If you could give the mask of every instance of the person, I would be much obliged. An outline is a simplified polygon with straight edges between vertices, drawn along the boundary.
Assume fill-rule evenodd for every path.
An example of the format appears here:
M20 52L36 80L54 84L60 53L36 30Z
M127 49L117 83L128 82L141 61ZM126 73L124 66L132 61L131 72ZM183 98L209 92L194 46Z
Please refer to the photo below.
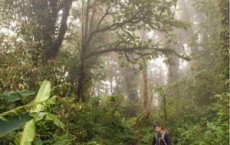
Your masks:
M155 133L155 134L152 141L152 145L172 145L172 142L170 134L168 130L162 128L160 124L157 122L156 122L153 127L154 127Z

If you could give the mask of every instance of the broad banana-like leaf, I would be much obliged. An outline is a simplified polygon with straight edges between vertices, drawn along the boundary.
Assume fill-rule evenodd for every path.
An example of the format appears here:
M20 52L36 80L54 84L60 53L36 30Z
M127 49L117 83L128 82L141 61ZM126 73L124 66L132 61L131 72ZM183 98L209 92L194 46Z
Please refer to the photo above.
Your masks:
M22 99L22 97L26 97L28 96L35 95L35 92L28 90L23 90L21 91L13 91L5 93L2 95L3 100L9 103L12 102L14 102Z
M34 140L35 132L35 123L33 119L27 122L23 131L22 136L20 143L20 145L31 145L32 141Z
M45 80L44 82L43 80L43 82L35 99L35 103L42 102L48 99L50 95L51 87L51 83L50 82Z
M22 90L20 91L16 91L23 97L25 97L35 95L35 92L30 90Z
M24 128L21 140L20 145L31 145L32 142L34 138L35 130L35 122L29 114L29 113L18 116L10 116L4 117L6 116L0 116L0 137L1 137L14 130L18 128L26 123L25 128ZM35 99L34 103L38 103L35 108L30 111L30 113L34 112L38 113L44 109L45 107L41 104L44 102L49 98L51 89L51 85L49 81L43 81L43 82ZM33 92L25 90L26 91L20 91L12 92L3 95L3 99L8 102L13 102L21 99L22 96L29 96L34 94Z
M34 119L27 122L23 131L22 137L21 140L20 145L31 145L32 142L34 138L35 130L35 124L34 120ZM44 102L45 101L49 98L51 89L51 83L48 81L43 81L43 82L35 99L34 103L40 103ZM44 105L40 104L39 104L36 106L37 107L33 109L29 112L34 112L38 113L44 109Z
M43 82L35 99L34 103L40 103L44 102L49 98L51 89L51 85L50 82L45 80L44 82L43 80ZM35 108L30 111L31 112L39 113L40 112L44 110L45 110L45 106L42 104L37 104Z
M13 92L8 92L2 95L3 100L7 102L14 102L20 100L21 100L20 94L19 94L16 92L15 92L11 91Z
M0 137L1 137L14 130L22 126L28 121L32 119L32 118L28 113L20 116L14 116L4 117L8 121L0 120Z

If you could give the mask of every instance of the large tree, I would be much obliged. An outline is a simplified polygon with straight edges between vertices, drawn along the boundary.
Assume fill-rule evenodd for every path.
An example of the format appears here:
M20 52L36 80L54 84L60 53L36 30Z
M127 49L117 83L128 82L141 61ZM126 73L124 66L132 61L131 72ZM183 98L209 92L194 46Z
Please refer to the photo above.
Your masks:
M156 51L173 53L178 56L182 56L169 48L161 48L156 44L149 45L150 43L141 40L139 36L135 33L141 28L151 30L156 29L160 31L168 31L174 25L180 24L180 22L176 21L173 17L171 10L175 3L174 1L160 1L156 0L154 1L150 0L142 1L122 1L90 0L78 2L78 6L74 10L79 12L81 17L80 17L78 25L81 31L78 34L79 42L76 47L78 52L79 60L78 67L81 73L78 73L77 90L77 95L80 100L84 101L86 98L88 90L86 89L90 89L91 80L90 75L91 70L99 56L111 52L116 52L130 57L131 54L149 54L156 53Z
M41 55L43 62L47 62L47 61L56 57L59 51L65 35L67 28L67 22L69 14L73 0L31 0L11 1L5 0L1 2L1 14L6 16L1 19L6 20L7 18L8 23L4 26L7 28L14 31L25 41L33 46L32 55L38 59L37 55Z
M169 48L160 48L157 43L150 43L141 40L139 35L136 32L141 29L144 29L149 31L154 30L163 31L167 33L173 26L177 26L181 24L180 22L174 19L172 9L175 5L175 0L166 1L154 0L138 1L140 0L124 1L116 0L112 1L108 0L85 0L81 1L63 0L35 0L7 1L1 1L1 11L4 16L9 16L10 23L8 23L10 27L14 25L10 25L16 22L16 26L13 28L20 38L28 44L29 51L32 52L32 58L35 66L39 64L38 60L42 61L43 64L56 57L59 51L68 27L66 26L72 26L71 28L77 37L71 37L75 42L76 54L76 68L78 69L77 73L71 73L73 77L73 83L76 88L76 92L78 100L86 101L92 82L92 68L99 63L99 56L111 52L116 52L125 55L128 59L132 54L144 56L157 52L168 53L172 53L178 56L183 56ZM68 23L68 18L71 18L72 22Z

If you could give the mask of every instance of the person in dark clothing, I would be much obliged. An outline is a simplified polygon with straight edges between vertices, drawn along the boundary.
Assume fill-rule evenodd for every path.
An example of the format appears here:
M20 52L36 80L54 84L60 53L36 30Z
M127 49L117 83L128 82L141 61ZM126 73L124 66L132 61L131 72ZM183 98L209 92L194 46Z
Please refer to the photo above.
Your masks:
M161 125L159 123L155 123L154 125L154 129L156 133L155 134L153 138L152 145L172 145L171 137L168 130L164 129L162 129Z

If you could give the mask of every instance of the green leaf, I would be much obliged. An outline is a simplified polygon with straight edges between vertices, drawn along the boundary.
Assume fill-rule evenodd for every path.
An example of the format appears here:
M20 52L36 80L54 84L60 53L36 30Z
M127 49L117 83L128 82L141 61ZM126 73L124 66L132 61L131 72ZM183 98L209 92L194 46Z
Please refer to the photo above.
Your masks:
M210 130L211 129L215 130L216 126L215 127L214 123L210 122L207 122L207 126Z
M35 92L30 90L23 90L21 91L16 91L23 97L25 97L35 95Z
M58 116L50 113L47 113L46 117L46 121L47 120L53 121L54 124L63 129L65 128L65 126L58 118Z
M0 115L0 120L4 121L8 121L4 116Z
M20 145L31 145L32 142L34 138L35 134L35 123L33 119L27 122L23 131L22 136L20 143Z
M25 97L30 96L35 94L35 92L28 90L23 90L21 91L13 91L5 93L2 95L3 100L9 103L12 102L14 102L22 99L22 97Z
M45 112L40 112L34 115L35 122L37 122L41 120L45 117L47 113Z
M34 119L27 122L23 131L22 137L21 140L20 145L31 145L31 144L34 139L35 131L35 121ZM42 84L35 99L34 103L42 103L46 101L49 97L50 96L51 86L50 82L45 80ZM34 112L39 113L46 107L42 104L37 104L35 108L30 111L31 113ZM42 119L44 115L44 114L41 113L40 115L41 115L39 119Z
M28 121L32 119L32 118L29 114L25 114L20 116L15 116L3 117L5 118L9 121L6 121L0 120L0 137L1 137L12 131L13 131L23 125Z
M43 143L41 139L39 138L35 138L34 143L33 141L34 145L43 145Z
M2 97L4 101L9 102L7 103L14 102L22 99L21 98L21 97L19 93L17 92L8 92L4 94L3 93Z
M48 99L50 95L51 87L51 83L50 82L45 80L44 82L43 80L43 82L35 99L35 103L40 102L42 102Z
M54 142L51 144L56 145L72 145L75 138L75 136L67 134L59 136L54 136Z
M49 98L51 89L51 84L50 82L45 80L41 85L41 86L35 99L34 103L40 103L44 102ZM37 104L39 105L35 105L37 106L29 112L37 112L37 113L44 110L45 109L45 105L43 104Z

